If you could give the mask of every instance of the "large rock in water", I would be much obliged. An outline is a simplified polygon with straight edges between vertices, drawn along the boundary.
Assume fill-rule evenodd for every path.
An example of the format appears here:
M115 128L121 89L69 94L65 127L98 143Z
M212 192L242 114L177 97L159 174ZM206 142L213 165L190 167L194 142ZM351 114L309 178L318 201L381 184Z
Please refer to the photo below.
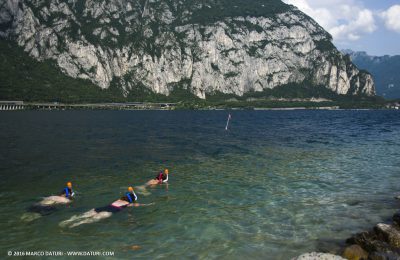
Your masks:
M392 247L395 249L400 249L400 231L394 225L390 225L381 223L375 227L375 232L385 241Z
M240 95L252 91L260 91L291 83L306 83L312 86L323 86L339 94L360 95L375 95L373 79L367 72L358 70L349 59L338 51L331 42L331 36L314 21L296 8L277 0L179 0L2 0L0 4L0 37L14 40L32 56L39 60L54 59L63 72L74 78L88 79L102 88L109 88L112 83L120 86L126 95L133 90L142 88L167 95L177 86L187 89L200 98L219 92Z
M392 225L380 223L375 226L373 230L367 232L363 232L355 235L346 241L351 246L347 248L352 248L360 247L368 252L368 259L375 260L400 259L400 232L399 228L396 224ZM344 254L345 258L352 259L348 256L355 255L356 251L348 250L349 255ZM393 218L394 222L397 214ZM357 255L361 257L361 253ZM358 250L361 252L363 250Z

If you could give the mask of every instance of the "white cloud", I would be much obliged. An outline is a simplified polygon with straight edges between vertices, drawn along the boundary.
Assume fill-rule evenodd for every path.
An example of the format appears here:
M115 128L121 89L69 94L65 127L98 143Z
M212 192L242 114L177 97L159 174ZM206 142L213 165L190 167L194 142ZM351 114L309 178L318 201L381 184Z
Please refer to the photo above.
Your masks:
M283 0L288 4L289 4L293 5L297 7L302 11L307 14L318 22L321 26L325 28L329 28L333 26L336 22L330 11L328 9L324 8L315 7L315 4L313 7L310 5L308 0Z
M358 40L363 34L368 33L373 33L376 29L375 20L373 14L370 10L364 9L357 11L354 18L350 20L347 20L345 24L338 25L328 29L332 35L334 39L339 40L345 40L347 39L353 41Z
M386 28L400 33L400 5L395 5L391 7L386 11L381 13L381 17L382 17L385 23Z
M317 0L284 0L284 2L297 6L299 9L307 14L315 20L332 35L335 41L353 41L357 40L366 34L374 32L377 28L375 22L374 12L365 8L358 2L354 0L323 0L325 1Z

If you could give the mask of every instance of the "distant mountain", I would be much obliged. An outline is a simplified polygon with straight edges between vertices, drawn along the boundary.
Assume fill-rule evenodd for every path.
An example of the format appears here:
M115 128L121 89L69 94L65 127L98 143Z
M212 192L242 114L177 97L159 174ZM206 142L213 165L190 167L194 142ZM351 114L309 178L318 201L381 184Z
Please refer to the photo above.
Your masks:
M178 89L186 90L194 96L204 99L208 96L223 94L242 96L248 93L259 93L284 86L302 84L313 90L322 87L338 95L361 96L375 96L373 79L369 73L359 69L332 44L332 36L312 19L293 6L285 4L279 0L74 0L2 0L0 4L0 38L7 41L2 46L7 50L12 42L37 62L49 62L70 79L81 79L76 84L89 82L104 90L116 89L127 98L135 99L142 92L169 96ZM16 83L6 78L19 73L4 71L5 78L0 78L0 87L12 97ZM61 77L48 65L47 69L52 72L42 77L53 76L60 81ZM18 64L8 64L3 60L4 69L20 68ZM29 64L36 64L20 53L18 55ZM35 79L25 78L27 82L34 82L39 85L41 78ZM22 93L32 86L26 83L18 93ZM46 86L51 89L52 83L50 77ZM11 58L6 52L3 56L10 62ZM31 89L26 95L31 95L36 89ZM25 95L13 97L25 99ZM106 91L97 95L102 96ZM60 99L66 96L61 94Z
M392 56L384 55L386 56L371 56L364 52L355 52L351 50L343 50L342 52L350 55L352 61L357 65L359 69L364 69L370 72L374 77L377 95L383 96L388 99L400 98L400 55Z

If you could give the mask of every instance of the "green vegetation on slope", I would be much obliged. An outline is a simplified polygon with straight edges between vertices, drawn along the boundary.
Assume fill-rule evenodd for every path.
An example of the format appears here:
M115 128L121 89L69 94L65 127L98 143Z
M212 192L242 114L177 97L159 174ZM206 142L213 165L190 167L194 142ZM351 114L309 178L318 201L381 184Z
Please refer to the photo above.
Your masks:
M69 77L62 73L55 62L46 60L41 62L37 61L24 52L21 48L10 42L4 40L0 40L0 100L20 100L34 102L51 102L74 103L118 102L128 102L132 101L147 102L177 102L183 100L190 102L200 101L199 99L187 90L179 86L175 86L170 96L166 96L154 93L145 87L140 85L136 86L125 98L120 88L113 81L109 89L102 90L88 80L76 79Z
M107 90L102 90L97 86L87 80L75 79L67 76L60 71L55 63L50 61L39 62L30 57L19 47L7 41L0 40L0 100L14 100L35 101L58 102L67 102L71 103L84 102L117 101L122 101L122 95L120 90L111 88Z
M221 20L227 17L248 16L257 17L261 16L268 17L272 17L280 13L288 11L291 7L278 0L254 0L250 1L246 0L218 0L210 1L202 1L202 7L194 10L190 22L191 23L207 24L216 22ZM185 5L196 6L197 1L189 1L185 1Z
M261 92L250 92L241 97L228 94L216 93L207 96L207 100L201 100L182 86L188 86L191 82L183 82L170 87L174 89L168 97L160 94L155 94L143 86L136 86L125 98L122 94L122 90L112 83L109 89L103 90L87 80L75 79L67 76L60 71L55 63L50 61L39 62L30 57L19 47L7 41L0 40L0 100L21 100L33 102L91 103L102 102L180 102L180 108L231 107L245 108L260 107L291 107L300 106L304 107L327 106L333 106L337 105L348 108L359 107L373 107L382 105L382 101L378 98L359 97L338 95L322 86L315 87L310 83L305 82L301 84L290 84ZM310 97L325 98L335 100L320 103L295 101L297 102L277 101L276 98L312 98Z

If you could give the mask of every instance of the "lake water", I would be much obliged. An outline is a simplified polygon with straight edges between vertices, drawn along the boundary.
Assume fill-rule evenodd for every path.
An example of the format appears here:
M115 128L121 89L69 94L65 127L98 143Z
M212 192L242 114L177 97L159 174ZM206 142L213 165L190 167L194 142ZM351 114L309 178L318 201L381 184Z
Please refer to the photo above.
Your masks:
M370 228L377 223L389 219L400 205L393 197L400 192L400 111L231 111L232 119L229 132L224 130L228 111L22 111L0 113L0 230L0 252L2 258L10 250L36 251L41 250L114 251L116 256L109 258L167 259L288 259L302 253L315 250L330 251L337 249L351 234ZM97 207L105 206L122 195L129 185L142 185L165 167L170 171L170 184L147 189L151 194L138 193L140 203L156 203L149 207L128 208L105 220L72 228L60 227L59 222ZM58 193L70 179L78 195L72 205L59 207L57 211L33 220L26 219L27 208L43 197Z

